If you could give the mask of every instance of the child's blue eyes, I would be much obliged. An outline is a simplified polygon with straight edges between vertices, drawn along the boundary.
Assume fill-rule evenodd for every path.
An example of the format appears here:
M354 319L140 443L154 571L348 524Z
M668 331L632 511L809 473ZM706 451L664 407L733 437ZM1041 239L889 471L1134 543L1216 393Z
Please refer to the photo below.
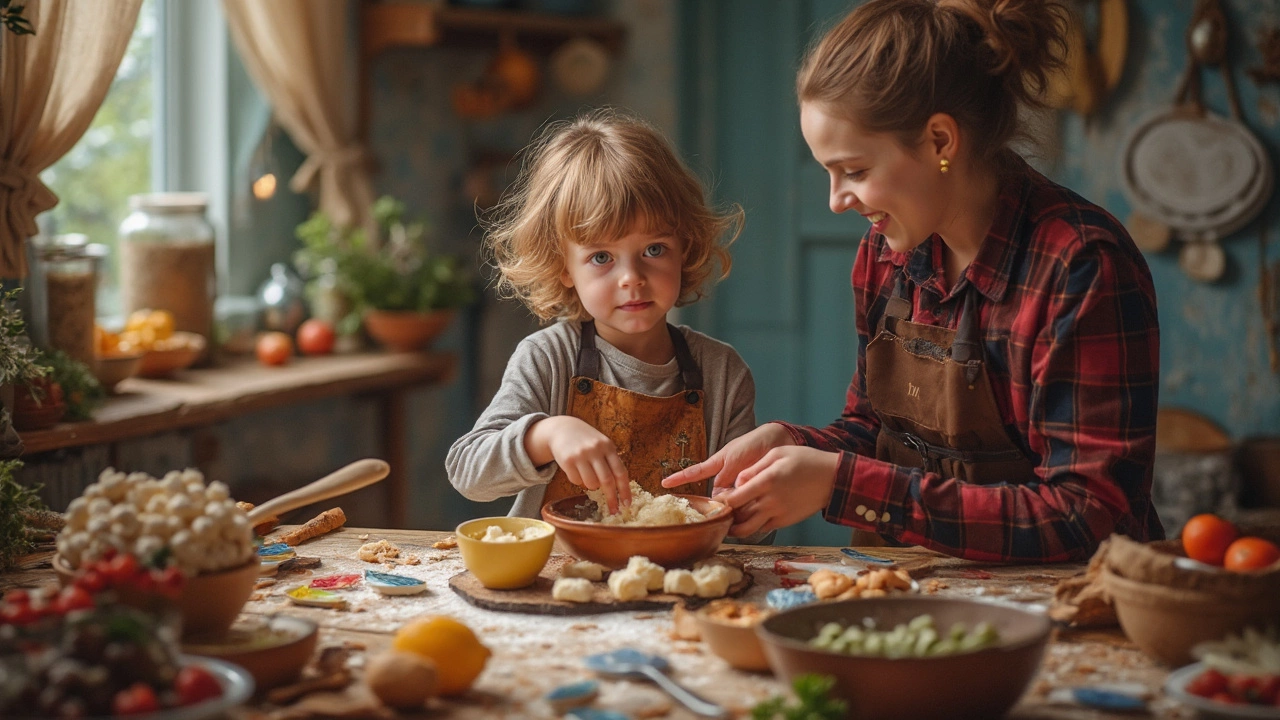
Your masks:
M599 251L594 253L589 257L588 262L593 265L598 266L606 265L613 259L610 253L603 251ZM667 252L667 248L661 244L653 244L645 248L642 255L647 258L655 258L660 257Z
M590 257L590 262L595 265L601 265L606 264L612 259L608 252L597 252Z
M665 253L666 248L658 243L647 247L644 253L646 257L658 257Z

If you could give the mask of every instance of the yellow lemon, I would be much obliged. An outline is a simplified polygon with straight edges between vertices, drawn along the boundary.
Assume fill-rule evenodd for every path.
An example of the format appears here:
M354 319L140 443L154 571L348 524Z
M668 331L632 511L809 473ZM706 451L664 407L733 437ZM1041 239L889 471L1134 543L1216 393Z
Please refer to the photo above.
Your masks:
M484 668L491 652L465 624L446 616L425 616L407 623L398 630L393 641L393 649L410 652L429 658L435 662L438 672L440 694L446 696L462 694L468 690Z
M175 328L175 321L173 315L169 311L163 310L154 310L147 315L146 324L154 330L156 339L161 340L169 338L173 335Z

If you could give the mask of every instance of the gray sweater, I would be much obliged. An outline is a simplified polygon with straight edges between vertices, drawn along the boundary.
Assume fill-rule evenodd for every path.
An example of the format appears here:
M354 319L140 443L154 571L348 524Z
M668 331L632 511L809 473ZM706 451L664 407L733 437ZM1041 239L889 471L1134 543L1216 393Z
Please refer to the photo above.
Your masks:
M555 477L556 462L535 468L524 446L524 436L530 425L543 418L565 414L580 341L580 323L560 321L523 339L507 364L501 387L471 431L453 443L445 461L450 482L463 496L476 501L488 501L517 494L510 516L539 517L545 486ZM731 346L684 326L679 326L703 375L708 456L731 440L754 429L755 386L748 366ZM675 358L662 365L648 364L622 352L597 335L597 345L601 358L600 381L629 390L655 396L670 396L684 390Z

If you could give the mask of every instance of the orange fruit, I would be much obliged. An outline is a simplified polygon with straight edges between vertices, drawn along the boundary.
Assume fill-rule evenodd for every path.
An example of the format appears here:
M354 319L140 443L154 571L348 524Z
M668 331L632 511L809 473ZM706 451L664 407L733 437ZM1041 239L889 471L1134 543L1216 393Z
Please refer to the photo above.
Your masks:
M1247 571L1265 568L1280 561L1280 547L1273 543L1261 538L1248 536L1237 539L1227 548L1224 559L1224 565L1226 569L1236 571Z
M1213 514L1206 513L1195 516L1184 525L1181 536L1184 550L1188 557L1201 562L1221 566L1228 548L1239 535L1238 529L1231 523Z
M447 616L424 616L407 623L398 630L393 641L393 649L401 651L411 652L434 661L438 672L439 692L443 696L459 695L466 692L483 670L491 652L465 624Z

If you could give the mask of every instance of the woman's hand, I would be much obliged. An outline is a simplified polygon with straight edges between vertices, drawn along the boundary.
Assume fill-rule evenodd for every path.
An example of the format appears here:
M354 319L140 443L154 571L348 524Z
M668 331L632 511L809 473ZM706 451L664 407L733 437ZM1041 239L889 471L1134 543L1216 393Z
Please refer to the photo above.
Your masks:
M535 465L543 465L553 459L565 473L570 482L588 490L603 489L610 514L617 514L620 505L631 504L630 482L627 471L612 440L582 420L571 416L552 416L531 424L525 436L525 447Z
M839 460L839 453L804 447L789 446L771 449L758 462L738 473L737 487L716 498L734 508L735 523L728 532L737 538L792 525L826 507L833 489Z
M663 479L662 487L671 488L715 476L712 498L732 489L739 479L739 473L754 464L773 448L794 445L790 435L783 426L769 422L731 441L705 461L690 466Z

